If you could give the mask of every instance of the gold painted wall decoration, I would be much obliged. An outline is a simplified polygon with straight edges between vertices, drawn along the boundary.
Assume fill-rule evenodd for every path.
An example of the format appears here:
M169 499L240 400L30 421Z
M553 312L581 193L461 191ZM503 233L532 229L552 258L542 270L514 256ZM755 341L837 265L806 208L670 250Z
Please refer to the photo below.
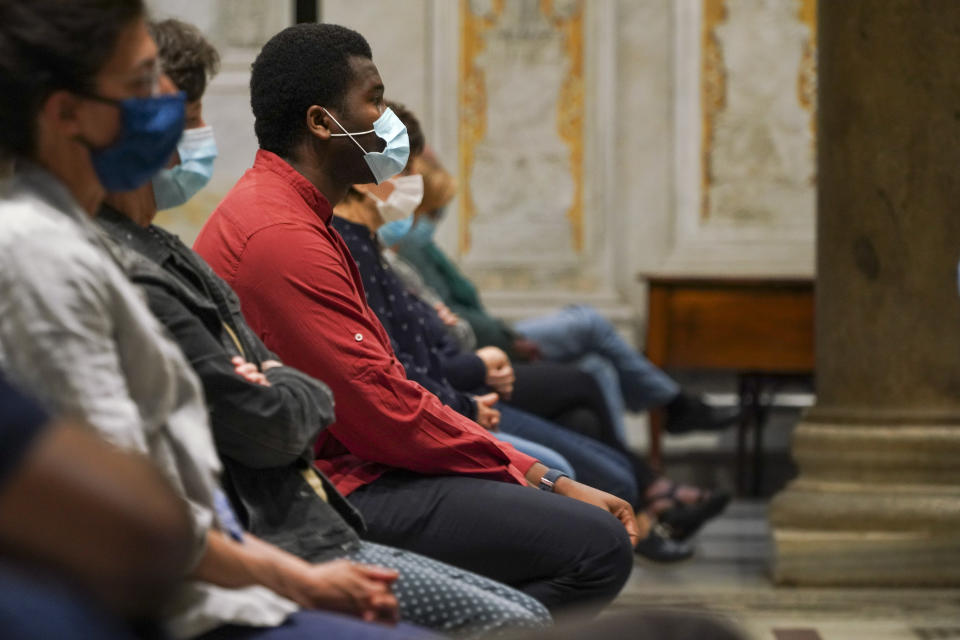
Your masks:
M815 176L816 42L816 0L701 0L701 42L700 83L702 127L701 144L701 221L781 227L812 226Z
M529 259L531 249L541 248L545 254L580 254L584 245L583 197L584 127L584 0L460 0L459 177L462 186L459 216L459 253L499 251L504 262L516 257ZM500 237L497 228L512 221L521 223L509 226L519 237Z

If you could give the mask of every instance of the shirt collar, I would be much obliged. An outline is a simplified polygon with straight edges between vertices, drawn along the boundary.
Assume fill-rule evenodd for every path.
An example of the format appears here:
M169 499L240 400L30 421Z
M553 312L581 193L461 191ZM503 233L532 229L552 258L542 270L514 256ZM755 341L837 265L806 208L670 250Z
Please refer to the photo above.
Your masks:
M28 160L19 159L16 164L13 179L19 182L25 190L29 191L33 196L45 201L54 209L72 219L88 234L94 229L90 216L82 208L69 190L67 186L46 169Z
M294 188L307 204L326 224L330 223L333 213L332 207L326 197L309 181L286 161L276 154L260 148L257 152L253 168L274 172Z
M145 255L156 263L161 264L171 256L172 251L168 243L164 242L153 226L147 227L142 227L126 216L108 204L104 203L98 212L96 219L98 224L108 232L113 238Z

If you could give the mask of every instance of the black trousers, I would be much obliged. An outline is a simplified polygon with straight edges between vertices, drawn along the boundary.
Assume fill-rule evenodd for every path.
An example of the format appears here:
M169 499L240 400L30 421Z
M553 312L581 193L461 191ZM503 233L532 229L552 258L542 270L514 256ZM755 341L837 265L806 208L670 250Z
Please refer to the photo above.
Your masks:
M571 364L539 362L529 364L514 364L516 379L514 392L508 404L553 421L561 426L599 441L626 455L631 462L641 495L659 477L644 459L623 445L616 434L608 405L598 384L593 376Z
M617 595L631 573L634 555L624 527L614 516L599 508L565 497L514 484L459 476L424 476L404 471L395 471L350 494L349 500L362 514L367 524L365 539L413 551L508 584L539 600L552 612L571 607L599 609Z

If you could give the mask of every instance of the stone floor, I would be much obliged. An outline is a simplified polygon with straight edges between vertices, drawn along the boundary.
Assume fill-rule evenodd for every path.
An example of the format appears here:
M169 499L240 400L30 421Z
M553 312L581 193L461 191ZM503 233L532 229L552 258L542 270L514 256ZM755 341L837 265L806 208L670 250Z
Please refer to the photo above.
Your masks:
M631 581L611 608L615 611L643 606L679 612L710 613L737 624L751 640L913 640L960 639L960 590L775 588L767 577L771 548L766 518L766 504L759 501L738 501L733 503L724 516L707 526L699 536L696 555L692 560L673 566L657 565L638 558Z

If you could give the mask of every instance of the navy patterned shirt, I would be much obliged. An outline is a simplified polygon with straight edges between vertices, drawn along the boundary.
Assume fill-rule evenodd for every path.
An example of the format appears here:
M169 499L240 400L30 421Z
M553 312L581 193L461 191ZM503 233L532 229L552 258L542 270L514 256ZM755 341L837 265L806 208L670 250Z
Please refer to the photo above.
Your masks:
M461 352L458 344L449 336L435 310L410 292L382 258L379 240L366 226L346 220L335 215L331 224L340 234L351 252L362 278L367 302L389 335L395 353L406 371L408 378L420 384L437 396L441 401L466 417L475 418L476 408L473 398L457 389L472 389L482 386L486 371L484 364L475 354Z

